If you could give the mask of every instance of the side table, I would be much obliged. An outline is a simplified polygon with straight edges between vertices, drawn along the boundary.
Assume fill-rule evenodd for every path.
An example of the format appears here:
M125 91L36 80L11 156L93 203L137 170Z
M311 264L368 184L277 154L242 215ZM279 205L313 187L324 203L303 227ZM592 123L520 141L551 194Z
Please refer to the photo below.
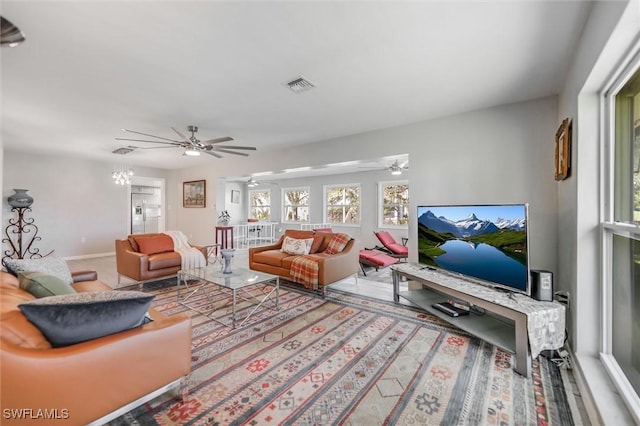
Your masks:
M215 240L216 245L218 245L220 249L225 249L229 248L229 241L230 243L230 248L234 249L233 226L216 226L215 229L216 233Z

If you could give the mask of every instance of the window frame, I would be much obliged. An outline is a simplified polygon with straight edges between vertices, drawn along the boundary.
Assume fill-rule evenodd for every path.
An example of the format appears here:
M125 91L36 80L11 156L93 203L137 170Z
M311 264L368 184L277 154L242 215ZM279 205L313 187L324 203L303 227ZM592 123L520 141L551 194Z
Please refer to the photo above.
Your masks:
M265 192L269 194L269 205L267 206L269 209L269 213L268 217L265 221L271 221L273 210L271 188L265 189L260 189L252 188L248 190L248 218L253 220L252 211L254 207L257 207L252 204L253 199L252 194L255 193L263 193ZM264 208L266 206L259 206Z
M281 223L286 224L296 224L309 223L309 218L311 211L311 190L310 186L294 186L294 187L281 188ZM300 221L291 221L287 220L286 215L287 211L287 207L291 207L286 204L287 200L286 193L288 192L295 191L306 190L308 203L306 205L294 206L297 207L302 207L306 206L308 212L308 216L306 220Z
M329 223L334 226L347 227L360 227L362 223L362 183L350 183L346 184L331 184L323 185L323 223ZM327 211L329 207L327 197L327 190L335 188L352 188L356 186L358 193L358 219L357 223L335 222L330 222L328 216ZM344 219L344 213L343 215L343 221Z
M406 224L384 224L384 187L389 186L405 185L409 186L409 182L408 179L400 179L398 180L393 180L379 181L377 184L377 227L380 229L397 229L408 230L409 224L409 219ZM410 208L410 201L406 205L408 215L410 215L409 206ZM409 188L407 188L408 192Z
M630 239L640 240L640 224L616 221L616 178L616 97L632 77L640 71L640 49L636 48L635 53L629 56L630 60L615 73L605 86L605 90L600 94L602 130L600 148L601 157L600 166L601 173L599 210L600 220L600 239L601 257L600 262L601 280L601 327L600 358L604 367L619 393L637 417L640 412L640 393L635 390L613 353L613 329L614 325L613 312L614 308L613 304L614 268L614 238L617 236Z

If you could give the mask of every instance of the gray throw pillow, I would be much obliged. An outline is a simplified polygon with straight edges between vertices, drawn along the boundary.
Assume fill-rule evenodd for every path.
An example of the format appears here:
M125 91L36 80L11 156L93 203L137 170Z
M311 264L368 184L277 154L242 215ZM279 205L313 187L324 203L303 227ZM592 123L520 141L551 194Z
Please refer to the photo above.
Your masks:
M43 272L57 277L69 284L73 283L72 276L67 264L63 259L56 257L43 257L45 258L31 259L5 259L4 262L8 271L14 275L17 276L19 272Z
M77 292L67 283L55 276L40 272L19 272L18 275L19 283L19 287L25 290L37 298L66 294L73 294Z
M46 297L23 303L18 306L28 320L34 324L54 347L65 346L90 340L142 325L145 321L145 315L154 296L146 293L135 291L105 291L101 292L88 292Z

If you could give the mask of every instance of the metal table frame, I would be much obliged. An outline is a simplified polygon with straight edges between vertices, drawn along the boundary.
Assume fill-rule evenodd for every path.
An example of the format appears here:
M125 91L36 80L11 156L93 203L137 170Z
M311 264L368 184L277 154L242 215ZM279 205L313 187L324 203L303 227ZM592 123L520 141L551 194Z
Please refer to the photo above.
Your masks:
M275 310L279 310L279 287L280 283L279 276L239 268L234 272L225 276L220 272L211 271L213 266L209 266L210 271L214 276L207 276L207 268L197 268L190 270L182 270L177 273L177 301L188 308L201 314L223 325L234 329L238 326L242 327L258 309L269 300L273 300ZM207 310L203 310L187 303L193 296L202 291L212 307L214 305L208 290L212 285L230 291L230 300L224 305ZM217 282L212 278L226 278L230 279L246 273L257 275L258 279L232 286L225 283ZM236 324L238 320L237 305L238 300L257 303L237 326ZM232 306L232 320L230 324L219 319L211 316L215 311ZM247 288L256 285L263 285L262 295L256 296L247 291ZM195 285L189 285L187 279L194 279L200 282ZM275 279L275 284L270 290L266 291L268 284ZM188 293L181 299L181 290L183 286Z

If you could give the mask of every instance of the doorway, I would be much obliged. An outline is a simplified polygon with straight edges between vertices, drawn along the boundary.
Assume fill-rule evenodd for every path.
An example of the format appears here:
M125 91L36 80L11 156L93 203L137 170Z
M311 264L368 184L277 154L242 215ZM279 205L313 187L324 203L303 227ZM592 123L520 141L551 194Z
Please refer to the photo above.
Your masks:
M165 207L166 203L165 190L165 180L160 178L133 177L128 189L128 229L130 234L155 233L162 232L166 229L166 225L165 221L166 215Z

